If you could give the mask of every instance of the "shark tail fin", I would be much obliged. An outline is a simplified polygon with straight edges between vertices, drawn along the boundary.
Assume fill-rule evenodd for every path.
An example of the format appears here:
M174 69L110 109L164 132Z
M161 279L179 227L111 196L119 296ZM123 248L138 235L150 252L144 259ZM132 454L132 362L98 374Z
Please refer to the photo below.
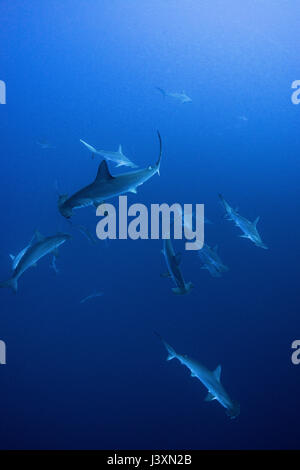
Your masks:
M161 136L159 131L157 129L157 133L159 141L159 156L157 161L156 164L157 171L160 176L160 167L162 152L162 141Z
M176 353L174 349L167 343L164 340L164 344L167 350L168 354L167 359L165 360L169 361L175 358L176 358Z
M168 353L167 359L166 360L168 361L173 359L176 358L177 355L175 350L162 338L160 334L154 331L154 332L162 342L164 345Z
M64 204L64 203L68 198L68 194L61 194L63 195L59 195L58 198L58 207L59 207Z
M240 413L240 404L238 402L234 401L233 402L231 407L226 409L226 414L231 418L229 419L234 419L238 417Z
M15 294L16 293L17 293L18 288L18 284L17 279L13 278L10 279L0 284L0 288L11 288Z
M165 89L164 91L163 89L159 87L155 87L163 96L165 99L166 95Z

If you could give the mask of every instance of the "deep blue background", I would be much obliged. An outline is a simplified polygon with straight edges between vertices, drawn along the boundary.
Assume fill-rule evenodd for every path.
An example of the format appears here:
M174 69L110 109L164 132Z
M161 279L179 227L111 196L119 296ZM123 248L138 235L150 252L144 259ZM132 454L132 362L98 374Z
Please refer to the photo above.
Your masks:
M300 366L291 365L291 342L299 337L299 202L300 108L291 103L291 83L299 77L300 8L295 1L213 0L85 0L0 1L0 79L7 83L7 105L0 105L0 202L1 224L0 241L1 281L10 277L9 253L23 249L37 227L46 235L70 228L57 212L55 182L56 178L62 191L70 194L93 179L100 159L91 160L79 138L101 148L116 149L121 142L125 153L141 166L155 163L158 151L156 128L162 132L164 152L160 173L128 198L130 202L205 203L206 215L215 223L206 227L206 242L211 245L218 243L221 258L231 270L218 280L200 268L197 254L184 252L183 243L176 242L176 250L183 252L182 268L185 279L196 284L190 296L173 296L170 281L159 276L165 270L160 241L112 241L91 246L79 232L72 230L73 239L61 248L57 276L49 267L49 256L23 275L16 297L9 290L1 290L0 338L7 342L7 366L0 366L0 448L9 448L181 448L192 449L299 448L299 408ZM166 353L152 330L157 330L178 350L200 360L211 369L222 363L222 382L232 397L241 403L241 417L231 422L217 403L204 403L205 388L175 361L165 362ZM257 228L270 249L266 251L237 236L241 233L225 219L217 197L219 191L250 220L262 216ZM194 102L182 105L162 98L155 85L171 91L185 90ZM73 221L94 231L97 220L91 207L77 212ZM80 305L80 300L96 289L104 291L104 296ZM56 149L42 150L36 143L40 139L47 139Z

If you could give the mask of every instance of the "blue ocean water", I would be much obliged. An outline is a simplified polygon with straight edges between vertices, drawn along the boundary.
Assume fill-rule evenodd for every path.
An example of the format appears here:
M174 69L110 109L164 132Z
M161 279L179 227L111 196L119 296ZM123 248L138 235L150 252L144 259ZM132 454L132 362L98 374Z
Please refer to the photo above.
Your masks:
M1 79L6 82L7 104L0 106L1 137L0 184L1 229L0 236L1 281L10 278L11 264L8 254L20 252L37 228L47 236L62 230L72 234L72 240L61 247L57 275L50 267L51 257L46 257L21 277L17 296L7 289L1 289L0 339L7 344L7 365L0 365L0 448L5 449L282 449L299 448L299 405L300 367L291 363L291 342L299 337L299 191L300 107L291 103L291 83L300 78L298 49L300 10L296 2L217 0L76 0L33 2L0 2ZM221 259L230 269L220 278L213 278L202 268L196 252L186 252L182 241L174 241L174 248L182 253L181 268L185 279L196 286L189 296L174 296L171 281L160 276L165 270L161 240L113 240L92 245L57 212L57 191L70 194L94 180L101 157L92 158L78 140L83 139L97 147L116 150L121 142L125 154L141 167L155 163L158 155L157 128L164 142L160 177L155 176L128 197L129 203L204 203L206 216L214 223L205 226L205 240L211 247L218 243ZM205 403L206 389L175 361L165 362L166 352L153 331L158 331L178 352L190 355L212 370L221 363L223 384L232 398L240 402L241 412L237 420L230 420L217 402ZM259 215L258 229L269 250L263 250L239 236L240 231L222 217L224 212L218 200L219 192L246 217L253 221ZM93 209L88 208L76 212L72 221L94 233L98 219ZM193 102L182 104L161 95L155 87L172 92L185 90ZM98 290L104 295L80 304L80 300ZM36 143L44 139L55 148L44 149ZM112 175L122 172L109 162Z

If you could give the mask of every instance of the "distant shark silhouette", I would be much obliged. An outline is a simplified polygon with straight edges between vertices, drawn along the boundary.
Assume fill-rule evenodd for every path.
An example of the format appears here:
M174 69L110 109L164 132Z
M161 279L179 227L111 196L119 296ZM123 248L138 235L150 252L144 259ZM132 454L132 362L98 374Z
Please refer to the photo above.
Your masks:
M131 161L123 154L122 147L120 144L117 152L113 151L99 150L96 149L92 146L81 139L80 138L80 142L87 148L92 152L92 159L97 154L102 156L108 160L110 160L117 164L117 167L123 166L127 166L133 168L137 168L137 165L136 165Z
M178 295L182 295L190 293L191 289L193 288L193 284L190 282L186 283L183 278L179 265L181 260L180 254L175 254L172 244L170 239L166 239L163 241L163 245L162 254L164 255L168 269L166 273L162 274L162 277L168 277L172 279L176 286L176 287L172 288L173 293Z
M223 264L217 252L218 248L217 244L214 248L209 247L206 243L198 252L199 257L203 264L202 269L207 269L211 275L211 276L216 277L221 277L222 273L223 273L229 270L229 268Z
M241 229L243 233L242 238L246 238L250 240L257 246L265 249L269 249L263 242L257 230L257 224L260 218L261 217L257 217L253 223L247 219L239 214L237 209L234 210L225 200L221 193L219 197L225 209L226 213L225 215L227 219L233 221L237 227Z
M18 280L23 273L29 268L36 265L36 264L40 259L48 254L53 253L56 257L58 247L66 241L72 237L67 234L59 234L52 236L45 237L41 235L37 230L35 236L30 245L23 250L18 256L18 261L14 260L14 269L13 273L12 278L5 282L0 284L0 288L8 287L12 289L16 294L18 287Z
M168 353L167 360L177 359L180 363L188 368L191 372L191 376L196 378L201 381L208 391L205 401L210 401L217 400L226 410L226 414L232 419L237 417L240 413L240 405L231 399L225 390L220 380L221 374L221 365L218 365L214 371L211 371L197 361L185 355L178 354L157 332L156 334L163 343Z
M165 97L169 97L181 102L182 103L192 102L192 99L183 91L182 93L174 92L167 92L163 89L158 87L155 88Z

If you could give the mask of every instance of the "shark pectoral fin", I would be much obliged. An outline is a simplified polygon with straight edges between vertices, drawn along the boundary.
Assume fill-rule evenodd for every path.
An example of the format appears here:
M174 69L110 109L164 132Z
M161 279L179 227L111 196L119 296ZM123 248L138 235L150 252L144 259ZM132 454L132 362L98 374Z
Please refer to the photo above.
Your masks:
M214 371L213 372L214 375L217 380L220 381L221 373L221 365L218 365Z
M135 194L137 194L137 188L132 188L128 191Z
M9 254L9 258L10 256L11 260L14 260L15 258L15 256L11 254Z
M169 272L164 272L166 273L161 273L160 277L161 276L163 278L170 278L171 276Z
M211 392L208 392L208 393L204 400L207 402L212 401L216 399L216 395L215 397Z
M181 261L181 253L177 253L175 256L175 260L177 265L179 265Z
M95 183L99 183L109 181L115 178L110 174L110 173L106 160L103 160L100 164L98 168L97 177L96 175Z
M55 248L52 252L53 255L56 259L59 255L59 251L58 248Z

